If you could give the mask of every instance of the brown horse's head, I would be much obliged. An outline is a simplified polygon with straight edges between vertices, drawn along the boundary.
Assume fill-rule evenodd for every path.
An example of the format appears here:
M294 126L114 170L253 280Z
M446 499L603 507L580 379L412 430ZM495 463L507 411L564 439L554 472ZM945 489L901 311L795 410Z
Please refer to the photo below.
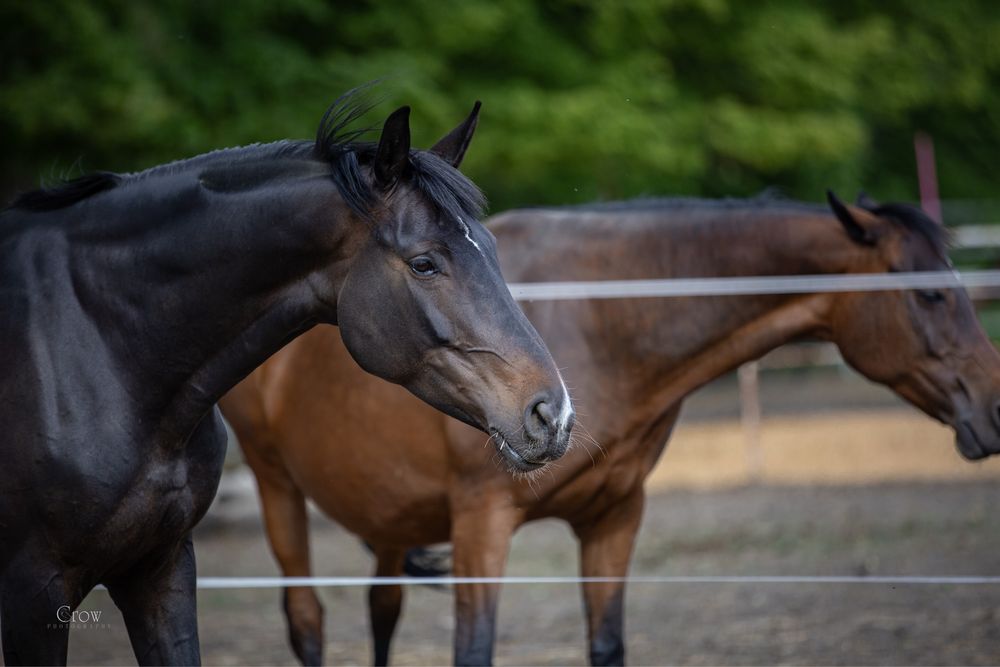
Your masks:
M410 150L408 108L398 110L387 119L379 143L368 152L357 151L364 179L377 201L364 209L369 230L357 239L358 247L337 297L337 319L346 348L366 371L402 385L429 404L490 434L501 457L513 471L530 471L562 455L567 448L574 415L568 393L543 341L514 301L500 272L494 237L479 222L483 200L480 191L457 170L476 126L478 102L469 117L428 151Z
M918 408L955 429L959 452L968 459L979 459L1000 452L1000 357L978 322L972 303L963 288L849 293L835 296L832 337L848 362L868 378L886 384ZM863 265L854 268L861 272L952 271L946 252L946 235L944 229L917 209L901 204L878 205L863 196L857 206L847 206L828 192L830 206L853 242L865 247Z

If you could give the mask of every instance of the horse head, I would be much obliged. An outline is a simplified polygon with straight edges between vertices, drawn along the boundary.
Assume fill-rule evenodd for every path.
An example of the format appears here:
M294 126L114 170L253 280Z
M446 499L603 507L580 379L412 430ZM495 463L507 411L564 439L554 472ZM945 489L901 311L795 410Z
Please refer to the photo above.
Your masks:
M845 359L867 377L887 385L918 408L955 429L958 449L967 459L979 459L1000 452L1000 357L978 321L971 300L963 288L846 293L838 296L834 311L834 337ZM942 226L917 209L903 204L878 204L864 195L854 207L843 203L832 193L828 193L829 204L852 242L866 248L864 272L953 271L946 253L946 233Z
M365 226L336 299L336 319L348 350L365 370L401 385L431 405L490 434L501 457L513 471L530 471L562 455L567 450L574 415L568 392L542 340L510 295L499 267L494 237L479 221L484 203L481 192L457 170L474 132L480 107L478 102L467 119L427 151L411 150L407 106L388 116L378 144L357 152L359 183L369 196L368 205L356 212Z

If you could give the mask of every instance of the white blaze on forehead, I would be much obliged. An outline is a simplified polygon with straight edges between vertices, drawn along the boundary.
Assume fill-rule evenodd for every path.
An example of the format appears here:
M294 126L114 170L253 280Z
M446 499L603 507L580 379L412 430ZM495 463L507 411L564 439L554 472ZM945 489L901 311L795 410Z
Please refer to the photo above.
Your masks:
M458 218L458 222L461 228L466 239L485 257L484 253L479 245L471 236L471 230L468 224L462 219Z

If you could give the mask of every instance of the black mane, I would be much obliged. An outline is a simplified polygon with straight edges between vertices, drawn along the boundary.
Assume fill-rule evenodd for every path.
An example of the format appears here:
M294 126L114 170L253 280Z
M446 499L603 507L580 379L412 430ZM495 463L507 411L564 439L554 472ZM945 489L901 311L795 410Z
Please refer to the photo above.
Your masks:
M19 195L8 207L31 211L49 211L67 207L100 192L156 175L204 166L208 186L238 189L241 181L249 184L286 171L295 159L312 159L328 164L334 182L346 204L361 217L370 218L379 198L361 169L373 160L377 146L376 142L358 141L361 137L376 132L371 127L351 128L353 124L374 106L363 94L369 86L361 86L345 93L332 104L323 116L314 142L286 141L217 150L188 159L157 166L135 174L95 173ZM428 198L442 216L451 220L482 217L486 201L479 188L443 160L430 152L411 150L408 177L417 190ZM269 162L275 173L269 174L267 165L251 165L254 160Z
M48 211L67 207L94 194L116 187L121 180L121 175L109 172L97 172L62 182L54 186L48 186L24 193L15 198L8 208L18 208L30 211Z
M937 249L944 253L948 248L952 237L946 227L934 220L916 206L905 203L892 202L870 206L865 205L861 207L875 215L892 219L910 231L923 236Z

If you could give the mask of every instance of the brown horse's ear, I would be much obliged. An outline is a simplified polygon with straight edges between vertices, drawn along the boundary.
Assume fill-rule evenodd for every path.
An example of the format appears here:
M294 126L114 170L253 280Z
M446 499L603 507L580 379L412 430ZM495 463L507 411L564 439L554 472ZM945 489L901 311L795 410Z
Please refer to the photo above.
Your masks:
M855 242L866 245L875 245L876 240L870 229L861 223L858 218L831 190L827 190L827 199L829 204L835 215L842 224L849 237ZM870 217L870 214L864 213L866 217Z
M383 189L391 188L403 173L409 161L410 137L409 120L410 106L403 106L392 113L387 119L384 124L374 160L373 169L376 184Z
M476 128L481 102L477 100L471 112L466 120L438 141L430 150L457 169L464 156Z
M855 201L855 205L871 212L880 205L873 199L864 191L859 191Z

